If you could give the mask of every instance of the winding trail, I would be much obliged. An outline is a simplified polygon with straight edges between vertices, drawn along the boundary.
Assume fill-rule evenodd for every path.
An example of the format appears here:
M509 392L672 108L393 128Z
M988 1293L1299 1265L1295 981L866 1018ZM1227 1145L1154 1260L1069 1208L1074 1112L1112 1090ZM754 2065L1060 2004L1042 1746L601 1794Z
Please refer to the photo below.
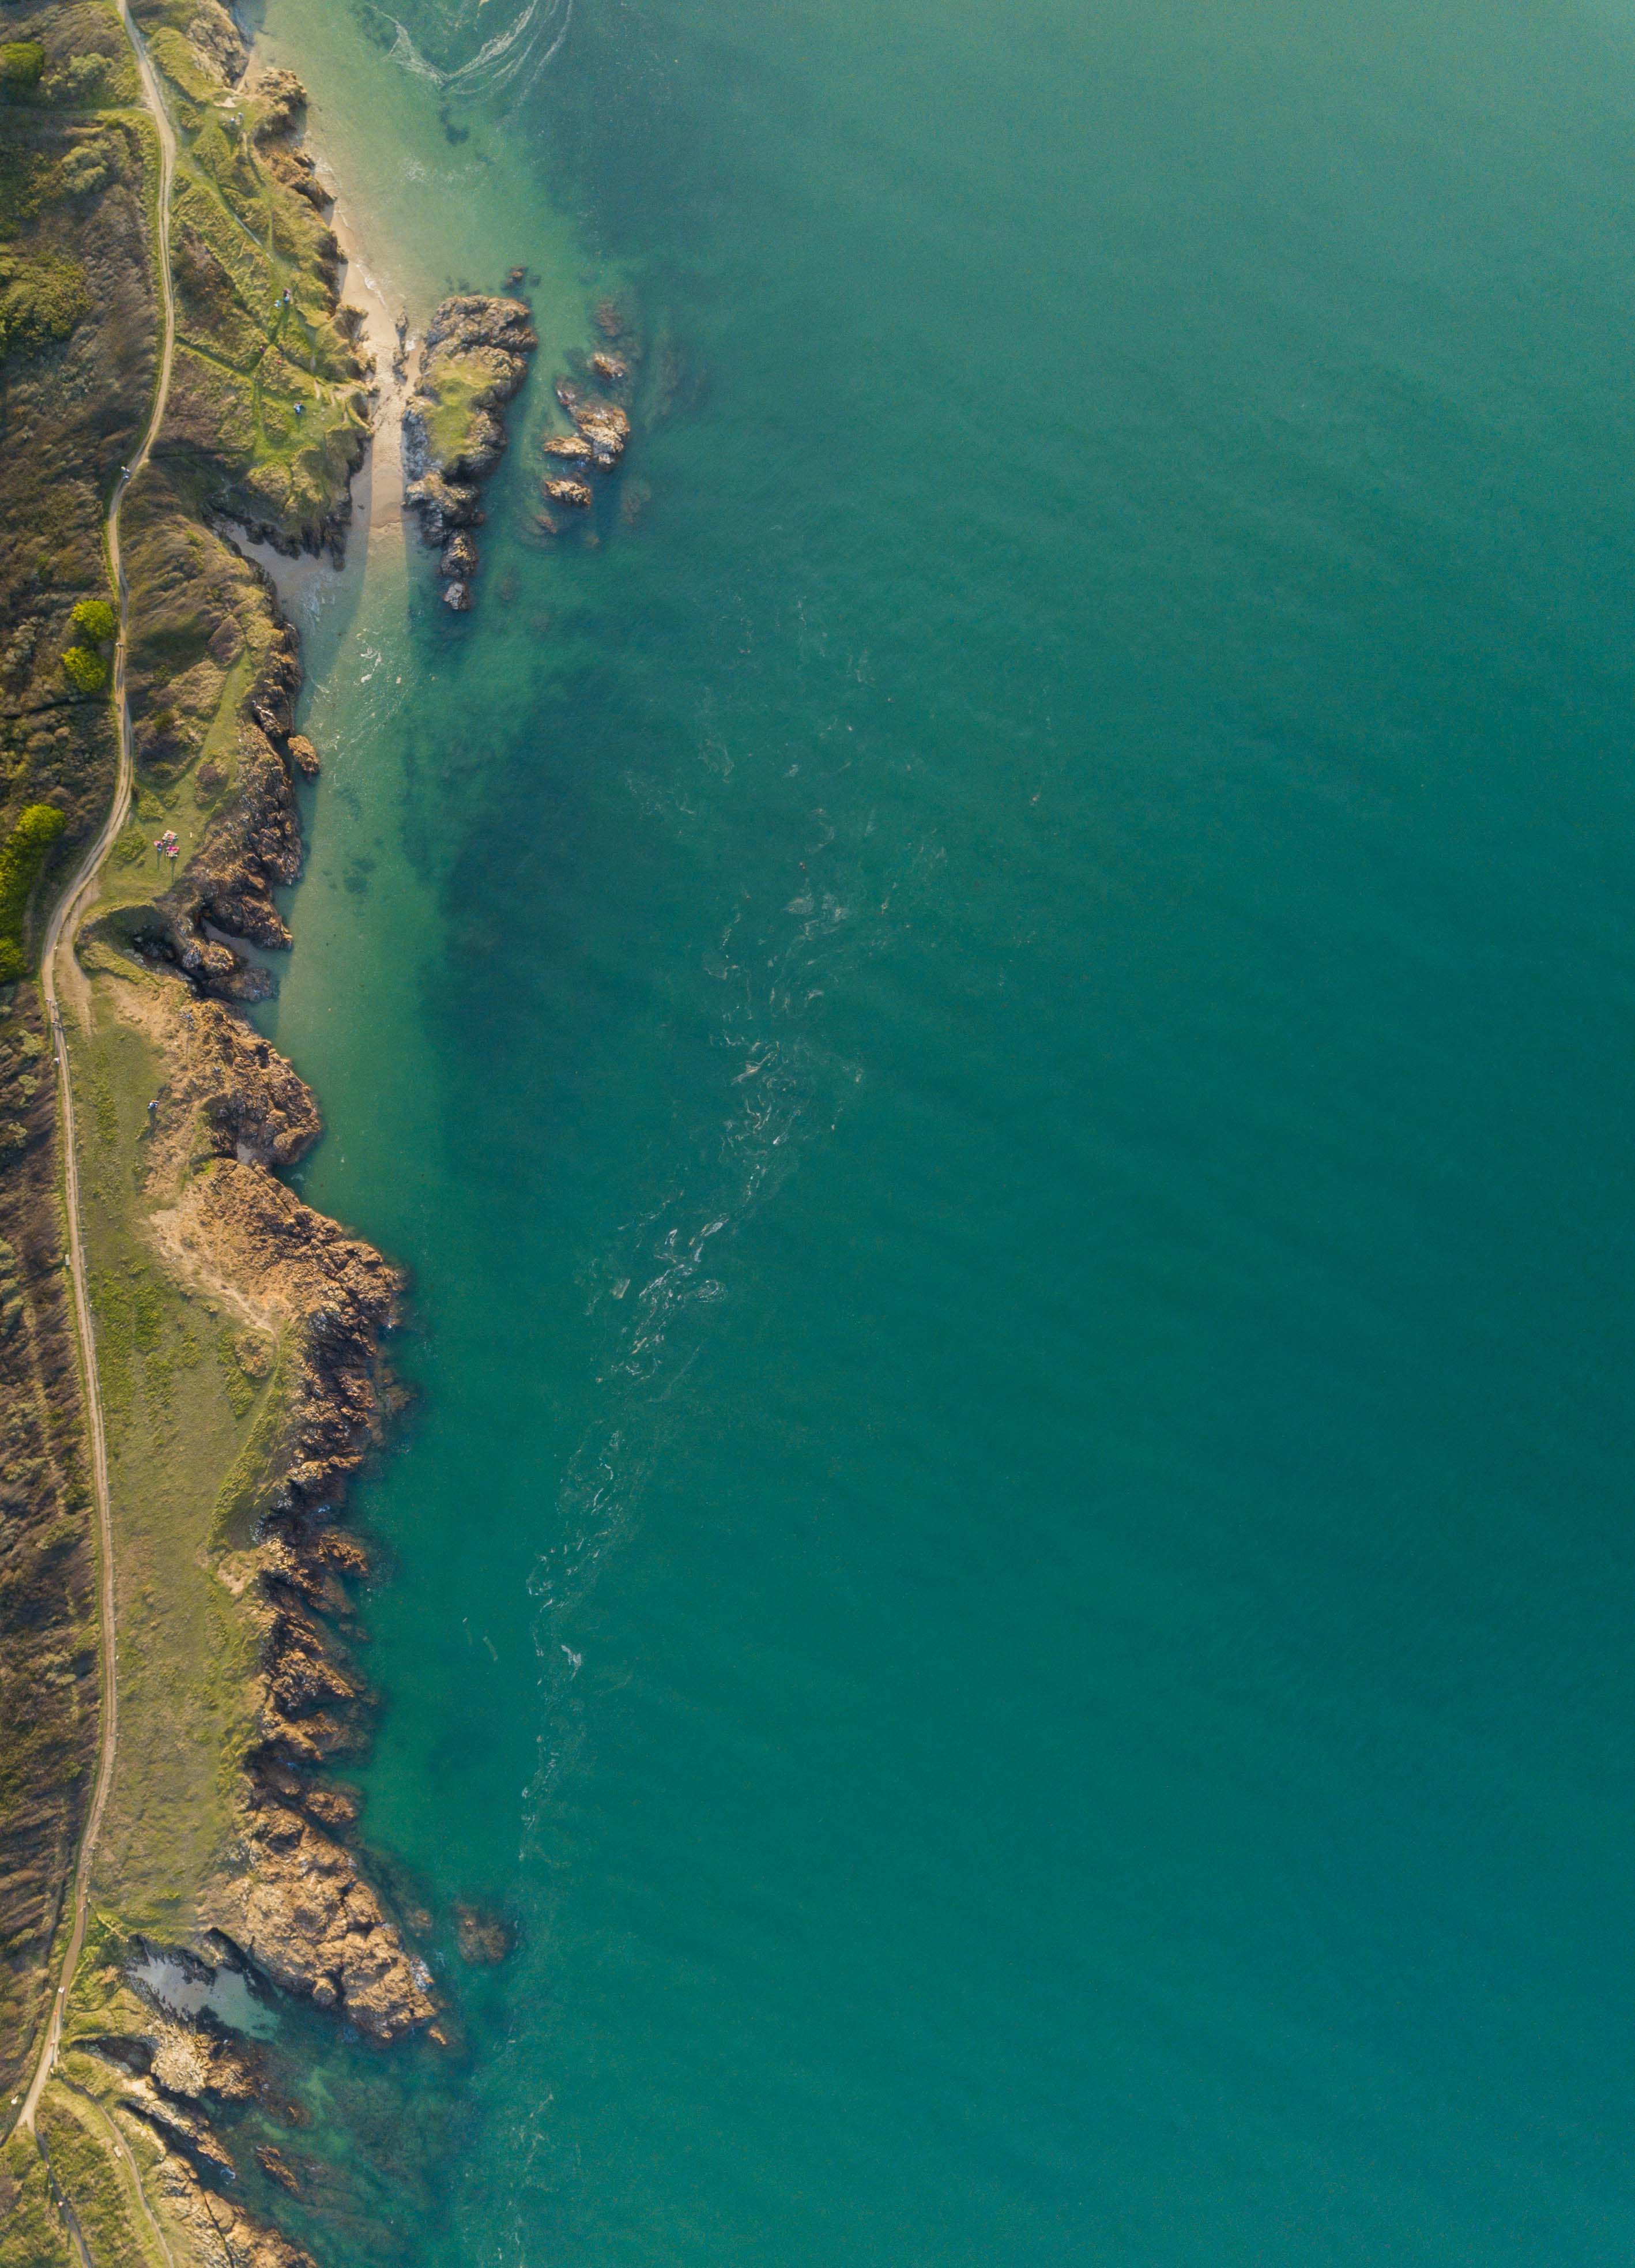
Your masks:
M177 146L157 77L125 0L118 0L121 17L133 51L161 148L157 234L161 293L162 344L154 401L140 443L112 492L106 521L107 553L120 613L112 688L119 737L114 792L106 819L53 914L44 942L41 983L52 1039L58 1086L69 1263L82 1366L97 1525L101 1686L101 1725L95 1782L76 1862L70 1932L41 2045L16 2125L33 2132L37 2106L56 2060L67 1999L85 1940L95 1848L113 1775L117 1738L117 1694L113 1535L106 1439L82 1231L75 1119L68 1049L58 996L58 968L93 892L101 863L127 821L133 791L132 729L126 677L129 596L120 549L120 514L126 491L148 460L167 409L176 326L167 223Z

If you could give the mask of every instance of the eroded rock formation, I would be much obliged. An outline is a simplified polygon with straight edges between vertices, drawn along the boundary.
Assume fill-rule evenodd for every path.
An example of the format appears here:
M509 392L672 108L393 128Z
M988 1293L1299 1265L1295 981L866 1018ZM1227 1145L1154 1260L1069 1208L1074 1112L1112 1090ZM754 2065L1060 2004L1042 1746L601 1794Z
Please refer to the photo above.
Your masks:
M254 1563L263 1635L254 1746L247 1760L240 1859L203 1896L203 1916L275 1983L387 2040L430 2021L437 2012L427 1977L336 1833L350 1824L357 1808L342 1793L305 1785L306 1771L359 1746L366 1687L339 1656L332 1626L350 1612L345 1581L367 1565L360 1546L335 1526L348 1484L380 1438L386 1406L380 1337L396 1319L402 1278L376 1251L309 1206L275 1175L310 1148L322 1124L312 1092L272 1047L218 1001L189 999L178 987L160 1009L169 1072L155 1106L151 1178L173 1198L153 1219L180 1273L222 1289L276 1336L284 1349L278 1451L258 1488Z
M269 1804L258 1814L251 1833L252 1865L230 1881L219 1896L217 1925L276 1985L338 2012L378 2039L390 2040L431 2021L437 2007L428 1991L429 1973L406 1953L397 1931L346 1850L296 1812Z

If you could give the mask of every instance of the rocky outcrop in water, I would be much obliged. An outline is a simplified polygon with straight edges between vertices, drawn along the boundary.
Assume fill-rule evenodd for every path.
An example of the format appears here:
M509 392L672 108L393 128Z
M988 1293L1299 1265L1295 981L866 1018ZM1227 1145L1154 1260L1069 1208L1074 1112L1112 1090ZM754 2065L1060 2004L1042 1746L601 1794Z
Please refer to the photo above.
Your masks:
M441 303L426 334L419 372L401 423L407 502L419 515L423 541L444 550L442 570L450 581L444 600L456 612L468 608L477 549L468 531L481 522L480 486L496 467L507 442L500 411L519 389L538 342L527 306L517 298L459 294Z
M614 473L622 461L632 429L627 401L630 399L634 367L640 358L641 349L617 303L606 299L598 305L594 319L608 344L569 355L571 371L553 382L556 402L571 422L569 431L545 434L540 442L543 456L572 471L549 469L540 486L544 509L534 516L534 532L541 537L556 538L573 522L558 520L549 506L566 506L571 515L589 514L596 498L592 476ZM599 539L595 526L582 523L585 542L593 545Z
M457 1942L461 1959L471 1966L495 1966L505 1961L512 1948L512 1936L504 1919L482 1908L471 1904L456 1903L454 1911L457 1925Z
M617 405L586 392L567 379L559 379L555 389L558 401L572 420L578 436L586 446L591 461L600 469L612 469L619 461L630 436L630 426L628 413ZM611 357L595 357L592 364L611 362ZM622 364L617 365L622 375L628 374Z

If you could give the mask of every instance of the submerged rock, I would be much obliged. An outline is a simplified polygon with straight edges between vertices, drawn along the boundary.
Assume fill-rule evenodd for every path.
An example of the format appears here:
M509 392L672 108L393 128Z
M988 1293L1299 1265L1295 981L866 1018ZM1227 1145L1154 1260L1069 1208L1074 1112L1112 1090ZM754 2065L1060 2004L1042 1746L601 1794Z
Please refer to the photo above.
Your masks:
M492 1966L505 1961L512 1948L512 1935L503 1920L476 1905L457 1903L454 1908L460 1957L470 1966Z
M302 2183L294 2169L275 2145L264 2144L254 2146L254 2154L264 2172L291 2195L299 2197L302 2193Z

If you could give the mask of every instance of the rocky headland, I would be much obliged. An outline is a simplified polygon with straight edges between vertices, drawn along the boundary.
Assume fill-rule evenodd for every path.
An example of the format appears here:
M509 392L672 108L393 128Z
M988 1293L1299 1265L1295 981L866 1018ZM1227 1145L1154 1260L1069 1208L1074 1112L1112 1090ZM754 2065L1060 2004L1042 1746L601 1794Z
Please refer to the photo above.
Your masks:
M469 609L479 555L472 530L482 523L481 488L504 453L507 434L499 411L519 391L538 342L528 307L517 298L461 294L443 300L425 335L416 381L402 417L402 445L406 501L418 514L424 543L440 549L445 602L456 613Z

